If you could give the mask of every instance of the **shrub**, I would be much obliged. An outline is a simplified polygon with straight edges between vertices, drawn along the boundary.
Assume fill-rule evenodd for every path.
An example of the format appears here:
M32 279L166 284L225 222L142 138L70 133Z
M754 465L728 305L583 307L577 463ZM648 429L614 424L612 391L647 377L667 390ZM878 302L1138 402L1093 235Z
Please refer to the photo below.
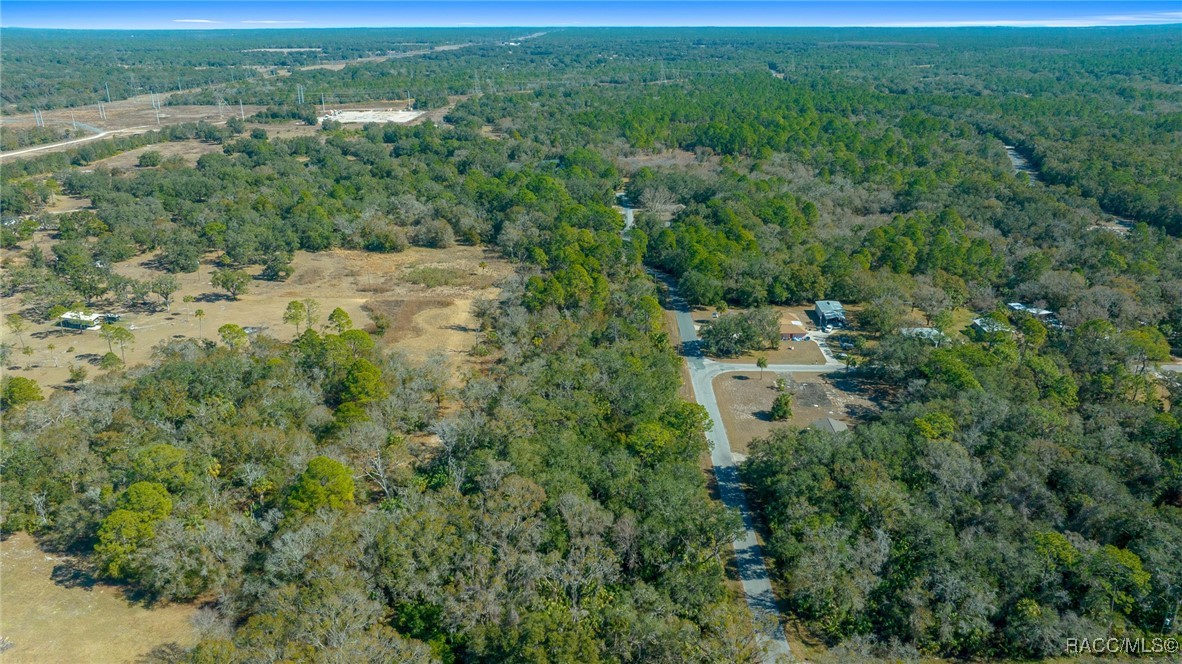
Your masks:
M145 151L139 156L137 164L139 167L146 168L159 166L162 160L162 155L157 151Z
M37 382L31 379L19 376L7 376L0 383L0 409L6 410L20 406L30 402L43 400L44 397Z

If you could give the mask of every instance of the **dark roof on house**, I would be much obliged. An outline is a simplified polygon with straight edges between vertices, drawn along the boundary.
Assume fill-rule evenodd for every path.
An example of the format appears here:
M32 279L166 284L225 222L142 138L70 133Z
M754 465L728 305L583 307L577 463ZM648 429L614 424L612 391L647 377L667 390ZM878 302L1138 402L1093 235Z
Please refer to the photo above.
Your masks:
M817 420L810 424L810 428L830 433L836 433L846 431L850 428L845 423L829 417Z

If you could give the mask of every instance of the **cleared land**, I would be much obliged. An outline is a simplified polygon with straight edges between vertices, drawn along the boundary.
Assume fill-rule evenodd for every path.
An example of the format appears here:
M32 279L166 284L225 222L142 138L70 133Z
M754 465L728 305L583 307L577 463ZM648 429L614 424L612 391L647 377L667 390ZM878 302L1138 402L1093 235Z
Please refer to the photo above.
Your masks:
M436 46L431 48L409 51L388 53L384 55L367 57L300 67L300 71L317 70L339 71L350 65L365 63L381 62L392 59L412 57L433 53L460 49L474 44L471 43L461 43Z
M780 348L750 352L738 357L724 359L728 362L755 364L759 357L765 357L770 364L809 364L824 365L825 357L815 341L780 341ZM772 309L781 314L781 332L807 332L815 328L804 313L804 307L773 306ZM695 307L692 313L695 326L699 328L711 322L717 310L712 307ZM731 308L727 314L739 313L740 309Z
M93 310L118 312L135 336L135 344L125 349L128 366L148 361L155 345L173 339L201 337L216 340L219 326L230 322L279 339L292 339L296 328L283 322L284 309L291 300L315 299L320 305L320 326L335 307L343 308L357 327L376 332L371 313L384 315L391 325L378 343L417 359L438 352L446 353L455 372L476 359L467 354L477 339L477 323L470 310L474 299L497 297L495 283L511 273L512 267L494 252L471 246L457 246L446 249L411 248L395 255L346 250L296 254L293 277L284 283L253 279L247 292L234 301L210 284L214 255L207 256L196 273L175 275L182 286L174 296L171 310L165 310L154 295L148 306L94 305ZM38 381L45 388L67 388L70 365L86 367L93 376L98 371L97 362L110 350L97 331L63 330L50 323L30 324L21 336L32 353L25 355L14 335L6 330L5 341L17 344L6 370ZM144 255L112 267L116 273L138 279L152 279L162 274L153 263L154 255ZM0 311L11 312L21 309L18 296L0 298ZM261 269L256 266L247 271L254 275ZM198 308L205 313L200 319L195 315Z
M780 374L771 371L757 372L733 372L720 375L714 379L713 385L732 450L737 453L747 455L750 441L768 436L774 429L786 426L797 429L805 428L818 419L830 417L852 425L876 410L869 391L842 374L822 374L802 373ZM789 391L795 394L792 418L784 423L771 420L769 410L776 395L775 382L778 377L784 377Z
M346 124L384 123L389 122L401 124L409 123L425 114L421 111L399 110L389 108L385 109L372 109L342 110L334 109L327 114L320 117L320 121L330 120Z
M7 664L84 662L91 664L134 662L156 647L172 644L191 646L197 641L191 621L197 610L193 605L172 605L149 608L129 601L120 587L99 583L77 567L76 559L43 552L29 534L16 533L0 541L0 634L12 645L0 658Z
M49 144L0 154L0 158L16 157L20 154L36 154L70 148L80 143L121 134L143 133L167 125L201 121L219 124L241 113L248 116L264 109L264 106L248 105L219 106L213 105L163 106L159 115L159 123L149 95L145 95L105 105L105 119L100 116L97 105L69 109L47 110L42 115L47 126L72 126L74 122L96 129L105 134L76 139L62 143ZM6 116L0 119L4 127L32 128L36 125L32 114Z
M100 117L97 106L45 111L43 115L47 126L72 126L74 121L100 133L84 136L61 142L27 147L7 152L0 152L0 161L71 149L91 141L147 132L169 125L203 121L219 125L240 114L248 117L266 108L258 105L221 105L162 106L158 123L150 98L143 96L108 104L105 109L106 119ZM412 101L404 100L375 100L350 104L331 104L335 112L348 113L356 111L379 114L371 119L345 120L341 122L391 122L407 123L426 119L439 120L430 113L407 111ZM285 137L315 133L319 128L296 122L247 124L247 130L257 127L265 129L270 136ZM0 117L0 126L7 128L33 128L36 121L31 114ZM163 149L169 142L140 149ZM382 119L382 114L389 114L392 118ZM374 111L378 107L389 110Z

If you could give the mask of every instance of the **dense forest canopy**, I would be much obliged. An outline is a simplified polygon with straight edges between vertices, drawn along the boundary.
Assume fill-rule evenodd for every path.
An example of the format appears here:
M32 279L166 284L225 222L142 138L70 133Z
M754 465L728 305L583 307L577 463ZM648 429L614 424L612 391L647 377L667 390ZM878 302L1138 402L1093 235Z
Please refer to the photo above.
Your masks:
M710 89L738 74L776 74L793 94L818 88L847 117L887 109L955 119L1018 146L1030 156L1049 181L1079 190L1111 213L1182 233L1182 146L1179 142L1182 70L1177 29L1169 26L1079 30L1023 29L892 30L888 29L559 29L546 32L545 38L512 42L523 30L397 30L222 31L187 33L179 48L173 33L149 33L115 43L114 32L69 33L6 29L4 111L95 104L113 84L119 97L182 89L168 103L214 103L219 99L271 105L294 105L302 89L307 102L414 98L425 106L438 106L445 95L521 90L594 87L609 106L616 97L603 88L639 92L637 84L703 78ZM761 104L756 112L743 111L743 123L717 116L732 135L718 138L716 148L727 152L791 148L758 114L779 111ZM434 46L468 44L465 48L349 66L342 71L298 68L317 59L347 60L417 49ZM629 141L641 148L663 138L629 122ZM115 53L106 70L95 66L94 49ZM322 51L258 51L312 47ZM266 68L284 68L285 75L269 75Z
M2 243L22 252L0 285L28 320L48 321L69 307L169 296L169 276L196 271L202 257L216 256L220 284L257 265L262 279L290 279L293 255L343 247L382 254L459 243L493 247L517 266L497 301L477 302L481 349L492 361L456 387L436 360L381 352L359 322L304 330L291 344L227 327L217 343L180 340L158 346L150 366L113 369L74 391L43 398L37 385L5 379L4 529L34 532L46 545L85 554L100 573L163 601L205 601L212 607L191 661L756 661L756 626L725 586L727 554L740 520L709 497L699 463L706 446L704 410L678 398L678 361L650 270L661 272L690 303L751 309L834 298L856 306L858 374L883 386L883 411L846 433L782 430L755 444L743 471L768 530L768 548L787 609L837 656L1041 658L1060 655L1066 636L1176 634L1182 576L1182 384L1157 367L1182 350L1182 35L1166 27L1098 30L557 30L507 46L521 31L294 31L213 33L189 40L156 33L132 44L108 34L5 31L5 112L97 94L107 71L71 65L91 50L111 51L124 96L139 93L148 79L211 72L167 103L198 104L238 98L270 108L246 122L180 124L4 164ZM414 98L416 105L441 108L440 123L345 125L328 121L298 137L269 137L267 128L315 118L318 108L296 104L297 84L315 101ZM378 62L244 78L244 68L314 64L314 52L254 52L250 49L318 47L326 60L374 56L401 42L472 45ZM126 150L184 140L210 148L193 164L145 151L134 169L111 169L102 160ZM109 266L153 254L156 280L127 280ZM45 205L62 192L89 200L85 210L47 215ZM922 322L953 339L937 346L899 332ZM1040 178L1014 172L1004 144L1028 156ZM965 311L993 321L992 331L961 333ZM637 208L634 228L625 232L616 192ZM1050 320L1007 308L1008 301L1048 309ZM53 236L49 250L29 241L38 230Z
M121 30L80 31L4 28L5 86L0 95L5 113L90 105L102 100L114 100L155 92L160 93L236 82L261 76L274 69L288 69L363 58L396 55L453 44L510 39L520 31L509 29L463 30L449 29L392 30L388 29L290 30L145 31L132 34Z

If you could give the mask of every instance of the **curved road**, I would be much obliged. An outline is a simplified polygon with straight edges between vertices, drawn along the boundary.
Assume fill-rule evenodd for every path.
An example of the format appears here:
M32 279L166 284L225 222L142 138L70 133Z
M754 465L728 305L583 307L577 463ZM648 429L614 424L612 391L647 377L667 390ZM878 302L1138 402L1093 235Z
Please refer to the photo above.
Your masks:
M141 133L162 127L158 121L157 125L147 125L118 129L105 130L88 125L78 124L96 132L94 135L52 143L39 145L12 151L0 152L0 161L10 157L65 148L77 144L96 140L118 134L133 133ZM436 46L425 50L406 52L388 56L380 56L312 65L298 68L302 70L329 69L342 69L347 65L369 62L378 62L396 58L403 58L424 55L442 51L455 50L475 45L475 42ZM549 33L541 31L511 39L517 42L538 38ZM141 95L131 99L116 100L115 104L141 99L146 95ZM185 91L200 90L207 86L199 86ZM265 73L261 78L271 78ZM171 92L166 97L172 97ZM177 124L175 122L165 124Z
M775 626L770 632L761 635L765 649L765 660L769 662L794 661L783 627L783 617L779 612L761 547L756 536L755 521L740 480L738 466L731 449L713 386L713 378L724 373L751 370L752 365L714 361L704 356L688 302L678 294L673 280L658 272L649 269L650 275L667 286L670 294L669 308L675 314L681 351L688 368L696 401L706 409L712 424L706 435L711 447L711 460L720 498L724 505L740 512L744 532L732 543L736 566L748 607L756 618L757 626L766 620ZM798 372L827 373L846 368L822 345L826 362L822 365L768 365L768 369L775 372ZM617 202L625 220L624 235L633 227L633 210L623 193L617 193Z
M69 146L80 143L89 142L119 133L133 133L146 127L136 127L127 129L104 131L100 133L88 136L55 143L46 144L0 153L0 160L7 158L25 154L45 151Z
M774 632L765 636L769 661L793 660L783 629L782 618L779 614L761 547L756 536L754 517L741 484L737 465L732 452L713 387L714 378L722 374L735 371L751 371L751 364L717 362L704 357L688 303L673 291L673 285L667 282L670 287L672 309L675 313L681 345L691 378L691 383L697 402L706 408L713 425L706 435L711 444L711 459L721 500L726 506L739 510L745 531L733 544L737 568L749 608L758 617L771 617L775 625ZM799 372L826 373L844 369L844 365L826 353L826 365L769 365L767 369L776 372Z

